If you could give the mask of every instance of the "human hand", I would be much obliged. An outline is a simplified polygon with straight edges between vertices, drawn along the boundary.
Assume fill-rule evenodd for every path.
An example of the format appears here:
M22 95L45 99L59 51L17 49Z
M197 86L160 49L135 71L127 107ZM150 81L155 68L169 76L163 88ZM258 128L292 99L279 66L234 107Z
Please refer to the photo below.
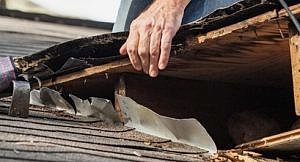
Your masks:
M152 5L131 23L130 29L129 36L127 40L120 49L120 53L124 55L128 54L131 62L134 68L139 71L143 70L145 74L149 74L151 77L155 77L158 75L159 71L165 69L168 63L171 49L172 40L176 33L179 29L181 24L185 8L188 4L190 0L155 0Z

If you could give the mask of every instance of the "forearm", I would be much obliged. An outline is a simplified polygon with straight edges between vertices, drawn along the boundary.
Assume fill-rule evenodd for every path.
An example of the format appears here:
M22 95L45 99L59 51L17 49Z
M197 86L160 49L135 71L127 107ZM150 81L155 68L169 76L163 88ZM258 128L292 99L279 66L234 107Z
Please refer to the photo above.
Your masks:
M191 0L155 0L153 3L153 5L160 5L161 7L161 4L165 4L170 6L171 7L182 9L184 10Z

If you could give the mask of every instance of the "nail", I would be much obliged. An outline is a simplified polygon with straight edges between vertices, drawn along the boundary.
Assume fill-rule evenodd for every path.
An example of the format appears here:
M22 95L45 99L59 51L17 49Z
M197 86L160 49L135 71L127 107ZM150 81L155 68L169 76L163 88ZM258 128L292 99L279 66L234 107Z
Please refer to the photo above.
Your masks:
M166 64L160 63L159 65L159 69L162 70L164 70L165 69L167 65Z
M151 70L150 75L152 77L157 77L158 76L158 72L157 72L153 70Z

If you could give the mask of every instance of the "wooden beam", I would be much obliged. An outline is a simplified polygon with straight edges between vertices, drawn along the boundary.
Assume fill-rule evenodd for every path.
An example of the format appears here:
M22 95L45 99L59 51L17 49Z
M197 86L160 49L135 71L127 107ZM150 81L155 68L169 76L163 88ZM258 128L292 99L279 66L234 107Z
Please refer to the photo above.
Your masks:
M50 79L45 81L43 81L42 86L46 87L50 87L61 84L73 81L91 76L102 74L111 73L121 73L126 72L133 71L133 70L130 63L128 59L122 59L124 60L115 61L104 65L98 66L93 67L89 68L79 71L64 75L58 77L54 79ZM37 88L38 86L39 85L35 84L34 83L33 88Z
M297 115L300 116L300 35L292 25L289 25L290 41L289 40L290 46L290 53L292 70L293 86L294 94L294 98L295 110Z

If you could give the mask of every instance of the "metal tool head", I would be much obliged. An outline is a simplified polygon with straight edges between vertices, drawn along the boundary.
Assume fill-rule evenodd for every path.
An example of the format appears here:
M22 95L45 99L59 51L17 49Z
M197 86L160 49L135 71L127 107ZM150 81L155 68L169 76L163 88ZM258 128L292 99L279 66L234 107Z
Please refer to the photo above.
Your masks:
M19 117L23 118L27 118L29 114L29 109L30 103L29 105L30 99L30 86L29 82L23 81L13 81L13 91L11 107L10 106L9 113L7 113L11 116Z

